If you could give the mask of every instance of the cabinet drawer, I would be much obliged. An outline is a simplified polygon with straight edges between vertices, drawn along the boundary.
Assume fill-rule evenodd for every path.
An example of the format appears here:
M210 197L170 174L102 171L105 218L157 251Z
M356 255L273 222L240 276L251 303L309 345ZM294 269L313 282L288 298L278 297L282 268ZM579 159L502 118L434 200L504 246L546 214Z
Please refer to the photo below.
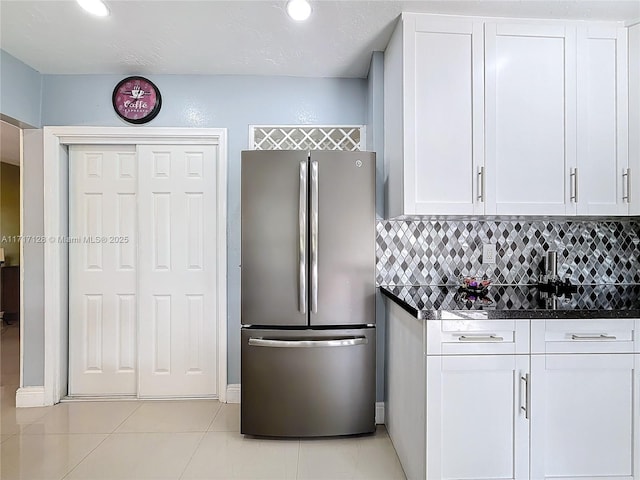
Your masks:
M632 319L589 319L549 320L533 319L531 325L531 350L533 354L558 353L630 353L637 352L639 344L638 339L640 321Z
M426 355L463 355L502 354L529 354L529 320L520 319L516 320L499 320L444 319L440 320L427 321Z

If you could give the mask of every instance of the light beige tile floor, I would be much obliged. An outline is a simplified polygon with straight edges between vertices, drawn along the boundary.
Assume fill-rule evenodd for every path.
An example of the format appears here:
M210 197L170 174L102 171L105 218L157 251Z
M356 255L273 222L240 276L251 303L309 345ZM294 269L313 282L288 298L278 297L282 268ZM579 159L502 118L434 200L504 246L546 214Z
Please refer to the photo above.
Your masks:
M17 326L11 326L2 333L0 345L0 479L5 480L140 480L152 479L183 480L236 479L245 480L270 479L274 480L305 479L339 480L344 479L399 480L405 477L386 430L380 425L374 435L318 439L268 439L245 436L239 433L239 405L200 400L176 401L65 402L52 407L15 409L19 359L18 351L19 333Z

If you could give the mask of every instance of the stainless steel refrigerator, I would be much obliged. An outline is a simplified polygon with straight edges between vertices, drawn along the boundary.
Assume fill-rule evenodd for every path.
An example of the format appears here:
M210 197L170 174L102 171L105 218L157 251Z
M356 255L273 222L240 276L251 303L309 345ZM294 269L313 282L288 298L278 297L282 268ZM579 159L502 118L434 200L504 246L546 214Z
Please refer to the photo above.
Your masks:
M367 152L289 151L244 151L241 157L241 433L270 436L322 436L355 434L375 431L375 154Z

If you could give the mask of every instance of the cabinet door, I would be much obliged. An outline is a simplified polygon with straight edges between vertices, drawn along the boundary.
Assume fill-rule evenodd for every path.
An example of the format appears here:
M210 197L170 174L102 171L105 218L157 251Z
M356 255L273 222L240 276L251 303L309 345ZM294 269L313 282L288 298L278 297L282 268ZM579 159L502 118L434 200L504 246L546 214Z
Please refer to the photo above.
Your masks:
M487 190L486 214L524 214L561 215L575 213L570 172L575 165L575 30L561 25L534 25L530 24L488 23L486 27L486 148Z
M484 164L483 117L483 65L482 22L431 20L420 16L408 16L405 25L405 56L404 137L406 146L404 154L404 194L405 214L471 214L484 213L482 168Z
M585 355L532 355L531 379L531 478L538 480L555 478L572 479L637 479L640 474L638 467L638 385L638 355L628 354L589 354Z
M529 367L529 355L488 355L482 356L427 357L427 446L427 479L528 479L528 454L529 450L527 388L526 380Z
M585 215L626 215L629 210L628 132L627 37L626 29L622 27L585 26L578 28L577 51L577 169L575 173L577 185L577 213Z
M629 186L627 193L630 197L630 215L640 215L640 135L636 132L640 132L640 23L628 28L628 58L629 100L629 117L628 131L630 132L629 139L629 166L631 171L630 176L626 179Z

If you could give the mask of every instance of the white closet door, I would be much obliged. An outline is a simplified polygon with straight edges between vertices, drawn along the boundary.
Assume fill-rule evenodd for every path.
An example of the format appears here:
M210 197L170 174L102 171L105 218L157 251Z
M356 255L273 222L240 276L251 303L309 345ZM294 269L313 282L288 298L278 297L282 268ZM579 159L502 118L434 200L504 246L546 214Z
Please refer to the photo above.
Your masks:
M136 334L137 297L136 293L137 239L136 197L137 181L137 166L135 146L70 146L69 221L69 394L74 396L91 395L134 395L136 391L136 367L137 363Z
M211 396L217 394L216 281L216 173L217 151L215 146L137 146L140 172L139 191L140 242L139 285L139 397L183 396Z

